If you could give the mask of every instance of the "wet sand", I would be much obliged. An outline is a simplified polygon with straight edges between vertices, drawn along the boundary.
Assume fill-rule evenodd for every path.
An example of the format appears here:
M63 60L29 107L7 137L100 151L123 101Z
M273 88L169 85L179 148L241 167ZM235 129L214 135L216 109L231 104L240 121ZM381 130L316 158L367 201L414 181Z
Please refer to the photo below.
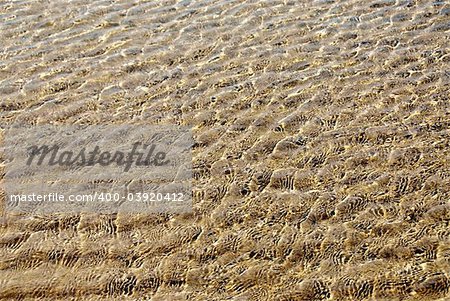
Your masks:
M3 212L0 229L0 300L242 300L450 300L450 153L449 47L450 5L444 1L326 1L34 1L0 1L0 128L16 122L31 124L175 124L192 126L196 143L194 148L193 213L182 215L83 215L18 216Z

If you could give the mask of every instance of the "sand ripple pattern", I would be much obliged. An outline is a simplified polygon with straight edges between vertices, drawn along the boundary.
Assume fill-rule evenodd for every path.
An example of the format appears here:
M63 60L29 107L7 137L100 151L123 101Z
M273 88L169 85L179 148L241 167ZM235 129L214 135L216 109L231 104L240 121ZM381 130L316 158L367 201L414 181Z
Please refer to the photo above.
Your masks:
M416 0L211 1L43 1L0 1L0 127L14 122L67 124L132 123L193 125L195 134L194 161L194 214L181 216L93 215L16 216L3 212L0 227L0 300L258 300L448 300L450 296L450 134L449 65L450 7L447 1Z

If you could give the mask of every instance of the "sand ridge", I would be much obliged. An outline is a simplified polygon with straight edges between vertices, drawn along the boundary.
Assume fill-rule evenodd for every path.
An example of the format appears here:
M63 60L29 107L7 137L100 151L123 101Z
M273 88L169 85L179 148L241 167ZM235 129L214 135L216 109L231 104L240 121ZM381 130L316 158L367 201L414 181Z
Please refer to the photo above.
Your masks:
M450 204L449 133L450 123L449 80L449 5L443 1L382 0L366 1L187 1L29 1L0 2L0 109L1 128L14 122L33 124L176 124L192 126L196 143L193 149L194 214L180 215L92 215L15 216L3 211L0 233L0 300L355 300L447 300L450 296Z

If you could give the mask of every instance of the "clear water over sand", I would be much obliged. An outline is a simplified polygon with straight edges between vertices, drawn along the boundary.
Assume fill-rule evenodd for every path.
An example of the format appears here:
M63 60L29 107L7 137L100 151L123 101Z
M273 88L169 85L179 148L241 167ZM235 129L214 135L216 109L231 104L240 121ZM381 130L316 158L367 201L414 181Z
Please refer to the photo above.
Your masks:
M75 295L78 300L134 300L148 295L157 300L446 300L450 297L449 200L450 195L449 146L450 137L449 64L450 7L447 1L184 1L0 1L0 122L2 129L12 122L70 124L146 123L192 125L196 142L194 150L194 215L178 216L16 216L5 213L0 230L0 298L14 300L59 300Z

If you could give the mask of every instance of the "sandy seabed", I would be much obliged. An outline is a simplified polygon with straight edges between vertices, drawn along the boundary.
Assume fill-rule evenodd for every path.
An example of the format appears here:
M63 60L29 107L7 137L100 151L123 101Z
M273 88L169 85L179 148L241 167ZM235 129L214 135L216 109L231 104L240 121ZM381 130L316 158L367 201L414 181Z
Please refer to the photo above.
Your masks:
M450 96L450 4L445 1L382 0L366 1L203 1L31 1L0 1L0 123L2 129L15 122L30 124L175 124L192 126L196 143L194 149L193 214L125 215L66 214L17 216L3 210L0 228L0 300L258 300L450 300ZM4 174L7 163L0 164Z

